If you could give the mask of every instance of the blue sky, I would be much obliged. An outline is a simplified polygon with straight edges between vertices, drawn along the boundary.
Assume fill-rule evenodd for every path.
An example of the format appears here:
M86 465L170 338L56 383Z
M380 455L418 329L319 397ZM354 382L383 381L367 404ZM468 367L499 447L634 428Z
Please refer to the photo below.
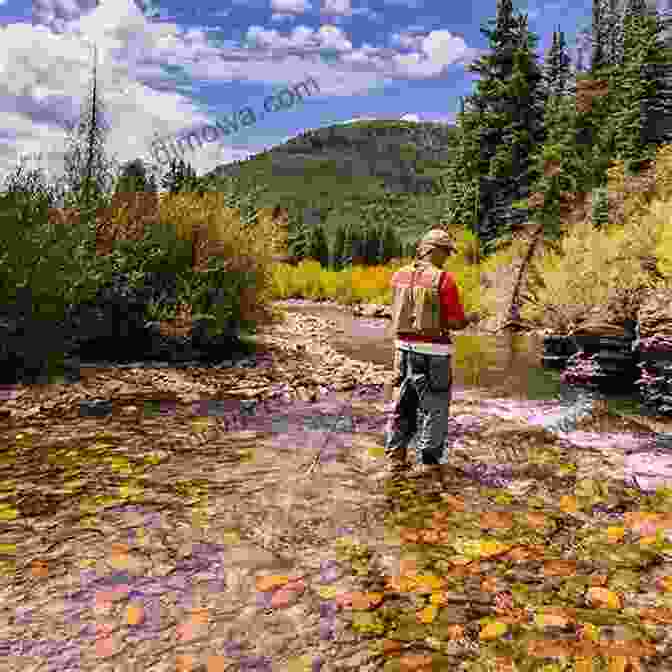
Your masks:
M140 156L152 162L151 143L155 136L167 137L223 119L247 105L259 112L266 97L312 76L320 89L288 109L273 112L234 133L185 154L199 174L264 149L306 130L358 118L395 119L407 114L422 121L453 122L460 96L470 94L477 78L464 69L488 45L478 28L496 13L496 0L234 0L53 0L0 0L0 56L5 75L0 80L0 174L12 169L19 155L44 154L37 164L50 173L60 174L66 121L76 119L90 83L91 43L99 48L99 82L110 126L107 149L120 163ZM513 0L516 8L528 13L531 29L540 36L538 52L541 57L550 45L553 27L559 24L573 47L578 29L590 26L591 5L555 0Z

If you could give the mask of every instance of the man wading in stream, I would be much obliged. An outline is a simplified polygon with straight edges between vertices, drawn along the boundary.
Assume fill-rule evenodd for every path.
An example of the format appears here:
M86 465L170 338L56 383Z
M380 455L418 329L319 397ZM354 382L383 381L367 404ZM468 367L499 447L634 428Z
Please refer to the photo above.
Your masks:
M385 450L390 463L389 467L394 475L399 475L410 466L407 460L407 450L412 437L417 434L417 449L422 458L422 462L440 484L444 480L445 444L447 436L452 381L451 358L453 348L450 331L463 329L480 318L476 312L465 315L455 281L451 274L441 270L446 259L457 250L448 233L440 229L432 229L419 241L414 262L396 272L392 278L393 299L392 330L396 337L393 387L401 386L385 435Z

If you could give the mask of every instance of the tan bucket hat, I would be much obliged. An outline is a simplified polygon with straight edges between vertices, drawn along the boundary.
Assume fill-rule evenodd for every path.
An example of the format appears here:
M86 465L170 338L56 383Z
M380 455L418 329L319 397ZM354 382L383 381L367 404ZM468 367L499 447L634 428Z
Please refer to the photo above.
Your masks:
M421 258L427 255L433 250L437 248L445 248L451 252L454 252L456 248L455 244L449 233L441 229L432 229L422 237L417 246L417 257Z

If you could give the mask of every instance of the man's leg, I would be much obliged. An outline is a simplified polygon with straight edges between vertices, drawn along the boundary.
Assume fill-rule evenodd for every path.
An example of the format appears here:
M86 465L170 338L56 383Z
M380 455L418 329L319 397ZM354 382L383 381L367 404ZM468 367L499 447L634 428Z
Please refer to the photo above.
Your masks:
M393 467L400 468L406 467L408 445L417 428L417 412L419 400L415 389L408 376L407 353L402 351L400 355L401 386L398 398L394 405L391 417L386 428L385 445L385 452Z
M445 447L449 426L449 411L452 388L452 380L451 359L447 356L432 356L426 356L425 382L421 387L418 411L418 449L424 465L442 465L445 461Z

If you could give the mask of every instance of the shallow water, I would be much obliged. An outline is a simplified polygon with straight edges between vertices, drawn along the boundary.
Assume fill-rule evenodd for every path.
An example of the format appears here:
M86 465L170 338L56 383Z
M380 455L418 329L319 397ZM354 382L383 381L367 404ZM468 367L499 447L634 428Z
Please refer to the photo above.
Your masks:
M582 392L561 383L559 370L544 368L541 363L543 348L543 337L538 335L506 333L498 335L478 335L455 333L453 337L456 350L453 360L454 391L477 390L490 396L522 400L547 401L564 406L573 405ZM353 359L390 366L394 355L394 339L388 332L390 320L382 318L360 318L332 304L307 303L282 304L283 309L291 312L314 315L335 322L334 332L328 341L336 351ZM639 413L639 405L636 390L604 394L610 410L619 413Z

